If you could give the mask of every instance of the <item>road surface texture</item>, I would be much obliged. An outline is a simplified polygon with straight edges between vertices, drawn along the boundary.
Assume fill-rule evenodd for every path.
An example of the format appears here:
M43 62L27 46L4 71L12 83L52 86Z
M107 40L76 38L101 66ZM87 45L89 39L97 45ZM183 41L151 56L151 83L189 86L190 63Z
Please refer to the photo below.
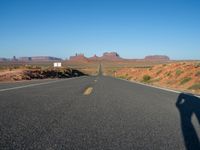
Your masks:
M102 76L101 73L97 76L90 76L68 79L37 81L14 83L4 83L0 84L0 150L8 149L21 150L26 149L56 150L60 149L79 150L130 150L134 149L155 150L159 149L168 150L191 150L200 149L199 139L200 103L200 99L194 96L185 94L179 94L134 83L128 82L110 77ZM89 93L83 94L89 88Z

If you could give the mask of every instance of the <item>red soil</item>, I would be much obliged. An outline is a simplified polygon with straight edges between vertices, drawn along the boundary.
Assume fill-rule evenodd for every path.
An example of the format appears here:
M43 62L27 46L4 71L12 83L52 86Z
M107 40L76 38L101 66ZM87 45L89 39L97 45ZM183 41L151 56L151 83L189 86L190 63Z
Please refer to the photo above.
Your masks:
M194 85L200 83L200 64L198 63L186 62L184 63L176 63L161 65L156 65L150 68L124 68L117 71L115 75L118 77L126 78L130 80L141 81L139 82L143 81L143 77L146 75L150 76L150 81L149 79L148 83L156 85L185 91L186 90L187 92L189 88ZM200 93L200 89L196 89L191 91L192 92L196 93Z

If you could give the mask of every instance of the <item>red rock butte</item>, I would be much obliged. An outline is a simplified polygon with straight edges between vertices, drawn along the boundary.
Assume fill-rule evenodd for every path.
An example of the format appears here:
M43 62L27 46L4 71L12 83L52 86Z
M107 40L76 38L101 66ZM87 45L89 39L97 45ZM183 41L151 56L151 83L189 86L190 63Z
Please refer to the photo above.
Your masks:
M163 55L153 55L147 56L143 59L127 59L120 57L120 55L116 52L106 52L100 57L95 54L94 56L88 58L83 55L85 54L76 54L75 56L71 56L69 60L70 61L78 61L82 62L97 61L125 61L130 60L128 61L134 60L132 61L137 60L154 61L168 61L171 59L167 56Z

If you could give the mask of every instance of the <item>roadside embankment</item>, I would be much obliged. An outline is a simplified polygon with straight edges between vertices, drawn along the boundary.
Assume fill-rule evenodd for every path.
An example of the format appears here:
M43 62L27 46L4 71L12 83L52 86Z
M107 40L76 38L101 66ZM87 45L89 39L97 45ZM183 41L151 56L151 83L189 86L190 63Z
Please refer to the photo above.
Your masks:
M200 63L198 62L180 62L178 63L165 64L157 65L152 66L154 67L144 68L123 68L118 70L113 74L112 75L116 77L126 79L132 81L136 81L154 85L183 91L190 92L197 94L200 94Z

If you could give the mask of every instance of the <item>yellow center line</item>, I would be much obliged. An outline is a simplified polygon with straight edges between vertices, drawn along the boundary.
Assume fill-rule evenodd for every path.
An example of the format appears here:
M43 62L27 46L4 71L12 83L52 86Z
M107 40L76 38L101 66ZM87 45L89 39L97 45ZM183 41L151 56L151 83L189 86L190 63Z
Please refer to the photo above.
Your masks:
M83 94L86 95L90 95L92 93L93 89L93 87L90 87L86 88Z

